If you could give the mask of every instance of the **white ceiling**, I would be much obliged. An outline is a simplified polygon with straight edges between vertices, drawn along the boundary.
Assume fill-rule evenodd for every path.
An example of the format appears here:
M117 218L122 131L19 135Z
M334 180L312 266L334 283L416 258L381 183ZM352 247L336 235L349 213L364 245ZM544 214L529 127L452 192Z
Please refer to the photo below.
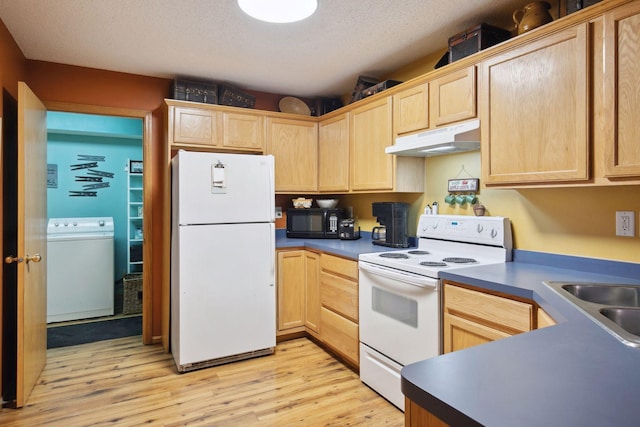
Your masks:
M307 97L342 95L352 90L359 75L380 77L429 54L446 48L449 37L483 22L513 30L512 12L530 2L525 0L320 0L317 12L305 21L288 24L267 24L242 14L235 0L0 0L0 16L26 57L32 59L165 78L184 77L201 78L227 82L245 89Z

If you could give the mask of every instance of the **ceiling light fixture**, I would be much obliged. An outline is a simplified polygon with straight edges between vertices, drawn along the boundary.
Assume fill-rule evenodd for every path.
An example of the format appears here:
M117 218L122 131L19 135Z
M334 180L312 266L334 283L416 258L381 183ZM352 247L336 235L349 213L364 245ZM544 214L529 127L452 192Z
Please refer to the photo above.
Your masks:
M238 0L239 7L248 15L256 19L268 22L277 23L288 23L302 20L312 15L317 8L318 3L317 0Z

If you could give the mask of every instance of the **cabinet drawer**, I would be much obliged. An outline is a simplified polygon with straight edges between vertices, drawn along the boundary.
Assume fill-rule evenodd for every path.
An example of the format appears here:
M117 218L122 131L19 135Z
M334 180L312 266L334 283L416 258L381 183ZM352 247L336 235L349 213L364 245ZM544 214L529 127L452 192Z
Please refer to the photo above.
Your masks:
M326 272L322 272L320 277L321 285L320 293L322 306L326 307L355 322L358 322L358 284L349 280Z
M356 261L346 259L327 254L323 254L321 258L321 269L326 271L330 271L353 279L357 281L358 279L358 266Z
M357 324L323 307L321 309L321 336L324 343L331 348L346 358L351 362L357 366L359 365L359 328Z
M503 330L518 332L530 331L532 327L532 305L525 303L456 286L449 285L445 285L444 296L444 306L447 313L455 313L455 315L463 318L480 319L487 321L493 326Z

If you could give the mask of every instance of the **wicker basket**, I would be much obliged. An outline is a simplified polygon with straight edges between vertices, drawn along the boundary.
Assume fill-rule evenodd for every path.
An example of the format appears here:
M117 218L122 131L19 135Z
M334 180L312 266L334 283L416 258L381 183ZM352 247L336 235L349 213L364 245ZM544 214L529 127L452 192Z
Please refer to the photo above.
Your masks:
M142 273L137 273L133 274L128 274L123 277L123 314L136 314L142 312L142 288L143 278Z

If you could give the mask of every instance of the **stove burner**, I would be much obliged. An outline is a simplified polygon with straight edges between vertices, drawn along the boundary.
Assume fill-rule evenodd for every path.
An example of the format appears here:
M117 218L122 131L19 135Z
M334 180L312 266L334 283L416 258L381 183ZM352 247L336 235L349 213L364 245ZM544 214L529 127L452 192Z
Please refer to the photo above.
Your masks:
M436 261L423 261L425 262L421 262L420 265L428 267L444 267L448 265L444 262Z
M410 257L406 254L402 253L391 252L387 252L389 253L382 253L378 256L385 258L403 259L407 259Z
M445 258L441 261L447 262L461 264L476 263L477 261L476 260L472 258L452 257L447 257L449 258Z
M407 252L408 254L417 255L426 255L430 254L430 252L423 250L411 250Z

